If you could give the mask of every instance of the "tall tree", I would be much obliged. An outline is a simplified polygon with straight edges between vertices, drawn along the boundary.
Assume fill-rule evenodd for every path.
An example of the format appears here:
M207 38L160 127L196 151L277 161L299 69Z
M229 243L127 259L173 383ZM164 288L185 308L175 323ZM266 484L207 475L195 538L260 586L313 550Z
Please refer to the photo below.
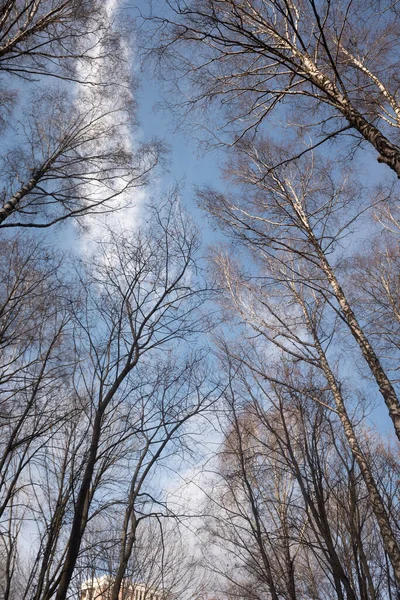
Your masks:
M201 321L197 311L204 299L204 293L194 275L194 259L198 245L197 234L173 198L160 208L149 208L152 217L143 231L136 231L133 237L111 235L110 241L103 244L103 250L82 281L86 291L83 304L84 312L75 314L82 336L81 342L88 358L80 369L82 393L90 402L89 442L76 495L72 521L62 569L57 582L43 599L55 593L58 600L66 597L88 521L96 477L100 476L103 436L108 434L107 423L120 403L134 391L137 385L137 368L151 355L169 347L177 340L184 340L201 327ZM166 422L159 424L163 432ZM168 426L165 434L168 438Z
M255 366L257 359L248 364L242 360L243 352L234 355L228 345L221 356L222 365L229 365L229 392L225 392L226 412L222 420L224 435L211 487L206 486L208 523L207 549L204 553L206 565L227 582L229 591L234 597L258 598L265 593L268 598L367 598L375 598L391 590L391 575L386 573L385 555L376 522L366 497L363 479L350 452L338 416L330 407L330 395L316 371L297 368L295 375L289 363L281 367L281 382L268 364L269 379ZM364 430L372 456L380 448L370 431ZM371 464L377 479L380 470ZM319 395L320 403L316 402L312 395Z
M376 2L313 0L217 0L205 1L169 0L152 18L159 30L157 53L168 58L168 65L183 70L191 82L193 94L186 104L188 110L197 103L205 108L214 99L222 109L224 118L217 134L231 132L237 141L248 130L257 131L262 123L283 118L301 132L305 127L311 134L311 147L346 132L370 144L378 154L378 161L387 164L399 177L400 171L398 132L400 111L397 86L399 10L391 1ZM291 158L308 151L304 146L292 154Z
M136 83L131 74L128 28L117 15L116 5L90 0L79 2L72 0L38 0L16 1L2 2L2 15L0 19L0 71L3 83L0 98L0 117L4 126L2 155L0 159L0 227L47 227L69 218L77 222L86 215L112 212L133 203L132 188L145 184L161 153L161 143L154 141L142 145L134 138L136 121L135 98ZM24 94L18 88L19 78L24 82Z

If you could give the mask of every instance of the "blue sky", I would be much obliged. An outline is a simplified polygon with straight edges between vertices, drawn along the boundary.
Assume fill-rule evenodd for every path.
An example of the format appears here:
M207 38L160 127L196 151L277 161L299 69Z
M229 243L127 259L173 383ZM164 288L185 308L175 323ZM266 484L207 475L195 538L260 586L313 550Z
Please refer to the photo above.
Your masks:
M219 186L221 182L219 168L222 157L217 150L205 152L200 151L197 140L182 132L177 130L171 119L167 116L166 112L155 106L161 101L163 92L162 87L151 74L150 65L145 65L140 76L140 88L138 93L139 113L139 119L143 138L148 139L154 136L163 139L171 149L168 158L168 173L162 174L157 184L158 193L177 183L182 183L182 202L199 222L206 243L212 242L217 233L211 231L203 212L197 208L195 193L196 186L209 185Z

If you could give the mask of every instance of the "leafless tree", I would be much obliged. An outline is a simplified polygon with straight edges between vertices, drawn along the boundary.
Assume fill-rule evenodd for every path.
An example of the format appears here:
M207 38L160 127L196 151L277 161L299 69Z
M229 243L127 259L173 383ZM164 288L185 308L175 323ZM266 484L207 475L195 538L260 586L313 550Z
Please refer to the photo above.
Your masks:
M76 221L85 215L112 212L133 203L132 188L146 184L149 174L158 163L161 152L161 143L154 141L141 144L135 138L135 97L136 84L131 75L129 49L129 26L118 17L116 6L98 1L13 0L4 2L0 24L0 70L3 82L0 101L4 114L2 120L9 123L9 135L5 135L0 163L0 227L47 227L71 217ZM24 78L24 94L14 91L15 75ZM54 77L65 80L56 84Z
M271 363L267 368L260 359L259 377L278 381L281 386L301 368L317 369L325 383L308 398L334 412L341 421L349 448L368 492L368 500L379 527L385 549L398 581L400 573L398 532L386 493L374 468L373 456L368 452L359 425L356 399L365 406L365 391L373 378L386 404L397 436L400 440L400 403L396 389L397 273L397 241L390 240L383 251L376 247L364 260L343 249L345 243L356 245L351 233L365 225L371 238L385 226L388 238L398 231L394 186L373 194L349 171L343 143L337 143L331 161L321 145L344 134L358 146L368 142L378 153L378 161L386 164L399 176L397 79L392 70L397 68L395 32L399 15L396 4L388 3L357 3L254 1L177 2L171 1L150 20L159 27L158 52L178 89L182 78L176 78L176 69L182 69L187 111L197 106L207 111L208 121L214 116L215 127L205 126L212 138L231 147L224 174L236 187L220 191L211 189L199 192L204 207L233 241L237 257L239 240L245 258L242 265L220 251L216 259L226 300L239 323L242 340L234 356L254 372L259 354L269 353ZM359 377L353 376L351 387L346 389L345 359L356 366ZM276 375L276 355L291 365L283 380ZM285 138L276 143L276 128L272 131L274 118L285 126ZM336 572L350 597L354 584ZM330 401L325 403L319 390L329 389ZM356 352L360 352L368 368L367 372L360 362ZM383 261L384 273L378 272ZM356 273L351 282L347 276Z
M0 389L1 422L0 487L0 518L4 515L17 490L23 485L25 471L43 442L53 435L63 418L60 412L55 409L60 398L59 390L74 362L68 351L66 331L69 321L67 305L63 301L63 286L56 274L60 259L52 255L51 249L34 240L18 239L2 242L3 278L1 288L1 366Z
M130 469L133 473L128 489L125 493L126 505L121 530L119 548L119 558L111 592L111 600L118 600L122 584L135 546L138 528L141 522L151 517L161 519L175 516L164 502L159 503L153 492L146 491L147 480L156 467L160 468L160 463L167 459L163 456L167 451L169 470L173 471L173 461L177 462L178 454L183 452L188 445L189 432L186 426L192 418L209 409L216 400L216 391L213 386L207 390L209 375L196 357L186 357L182 366L173 364L169 361L156 371L154 383L149 386L148 396L149 400L142 400L144 407L140 416L141 423L136 425L139 431L136 437L137 448L134 467ZM145 375L151 380L148 368Z
M317 373L282 368L281 383L271 373L270 379L241 361L241 355L221 356L224 365L229 364L231 383L226 394L227 407L226 416L222 421L225 434L211 488L206 488L209 514L206 565L224 578L233 597L244 598L258 598L265 593L272 598L383 598L392 588L391 577L386 571L385 555L360 473L348 447L337 416L329 407L329 392L323 390ZM372 457L378 448L370 432L363 431L368 437ZM317 394L317 388L320 396L319 404L304 394ZM218 549L217 553L211 551L214 543ZM388 488L382 481L382 490ZM375 473L379 479L379 466Z
M318 366L322 371L335 399L336 409L341 419L348 441L368 489L372 505L384 539L388 533L387 543L394 548L393 564L397 562L398 544L386 507L372 474L368 461L357 439L357 435L346 405L337 375L332 367L329 348L337 336L337 314L347 324L355 338L355 317L327 258L334 244L345 231L347 223L335 223L335 208L344 198L350 208L352 198L348 193L330 193L328 179L315 181L310 171L297 171L298 177L283 180L277 170L260 180L243 161L235 172L242 183L255 182L256 189L253 198L248 194L249 188L245 185L247 201L235 202L235 199L210 191L203 194L208 209L230 233L252 251L262 270L260 274L244 276L225 258L218 259L224 287L232 299L233 306L243 320L269 343L294 360ZM339 303L339 311L332 300L332 296ZM304 337L303 330L311 337ZM281 303L288 302L285 309ZM351 223L354 216L348 215Z
M194 258L198 244L196 234L176 201L170 200L161 208L149 208L152 217L143 231L136 231L133 238L112 235L82 281L86 292L82 305L84 312L75 314L80 332L76 343L82 345L87 358L77 372L81 381L79 388L82 397L88 399L90 408L88 415L88 439L81 476L77 487L73 514L65 557L61 571L54 586L42 598L48 598L54 593L59 600L66 597L89 516L94 492L109 464L107 448L112 448L120 441L121 432L111 426L124 399L132 395L137 387L137 367L146 362L148 357L180 339L185 339L203 326L197 311L203 300L204 294L196 282Z
M103 94L84 92L73 99L68 92L52 88L40 93L32 102L23 124L23 134L15 147L11 147L2 159L1 173L3 182L2 203L0 210L0 227L30 227L45 228L68 218L78 219L82 216L114 211L131 203L132 189L147 183L149 174L157 164L161 148L156 144L139 145L135 151L130 147L128 138L129 120L134 117L129 107L130 97L121 93L117 101L107 101Z
M396 2L338 2L309 0L271 1L248 0L244 1L229 0L201 1L172 0L156 7L152 19L159 31L157 53L166 58L163 69L169 66L186 74L192 85L192 94L185 103L188 110L197 104L206 109L213 100L225 117L214 135L221 141L223 132L229 132L236 141L250 130L257 131L264 122L271 124L273 119L279 119L301 133L305 129L311 136L311 144L301 146L287 158L293 158L343 133L350 133L359 141L366 140L378 154L378 161L387 164L399 177L400 171L398 131L399 123L397 36L399 13Z
M282 262L282 257L289 253L302 258L310 265L305 276L315 279L310 284L323 296L332 296L339 307L335 310L348 327L372 373L388 408L397 436L400 437L400 405L395 389L359 321L348 299L330 258L357 219L364 211L357 193L352 184L346 185L346 181L338 182L325 167L321 169L315 164L279 169L266 174L271 158L270 150L261 143L246 149L239 156L239 166L232 172L248 191L254 186L254 195L250 202L239 203L221 194L204 194L208 210L218 218L220 222L251 246L260 249L261 254L267 254ZM292 264L296 272L296 260Z
M365 330L379 352L386 369L394 381L398 382L396 358L399 346L399 296L398 279L399 265L397 236L387 231L374 236L363 244L357 253L341 265L341 269L348 284L349 295L353 304L363 321Z
M62 78L85 81L84 77L79 75L79 66L87 63L90 65L116 49L117 36L111 27L106 4L95 0L3 0L1 4L0 37L0 70L26 79L36 79L40 76L45 75Z
M157 598L167 600L177 598L193 598L203 587L197 563L193 560L190 544L186 541L177 521L173 518L163 519L150 517L142 520L137 530L133 552L126 569L119 597L128 600L132 600L135 589L142 600L150 600ZM93 600L97 598L110 600L115 580L115 566L118 561L118 547L111 543L107 546L104 538L112 533L117 535L117 531L113 529L111 521L104 529L104 537L101 532L94 540L92 551L80 559L81 564L86 562L87 567L81 571L76 581L78 594L86 586L93 586ZM100 587L99 582L99 573L103 573Z
M349 399L345 393L334 355L332 357L330 348L336 329L336 322L329 319L329 303L322 299L319 290L308 284L311 280L309 269L298 259L291 261L286 254L277 266L274 259L263 259L263 277L255 277L254 282L246 278L241 278L238 271L223 258L220 263L226 286L233 301L234 310L238 311L244 323L248 324L265 342L270 352L275 345L279 355L292 360L294 365L298 363L319 368L334 399L334 406L330 403L322 403L331 410L335 410L340 419L349 445L366 484L372 508L380 526L382 537L389 555L393 548L392 565L397 564L398 548L398 541L386 506L373 475L368 458L360 443L354 421L349 411ZM248 364L256 365L255 358L251 356L252 352L266 352L255 348L249 355ZM321 401L319 392L310 394L310 398L317 402ZM258 370L261 376L267 371L262 363ZM239 355L247 351L241 348ZM277 377L278 381L283 381L282 377ZM282 305L283 300L287 305Z
M127 593L131 580L140 576L167 598L174 598L194 572L194 561L180 561L181 549L173 533L176 506L170 503L163 478L180 470L199 433L199 420L221 394L224 403L211 419L220 424L223 440L207 490L206 518L197 535L205 535L204 560L229 598L285 600L394 600L400 593L399 467L400 407L398 384L399 332L398 237L400 230L394 179L379 189L369 190L349 160L357 148L368 147L400 178L397 28L400 14L396 3L322 0L168 0L151 20L165 77L185 94L184 110L206 110L208 134L228 150L224 193L211 188L199 191L201 204L231 243L212 252L224 320L216 344L223 383L209 370L206 353L195 345L210 325L202 312L209 293L195 262L199 237L173 193L161 206L149 205L134 232L108 230L81 261L65 257L37 238L13 233L23 228L44 229L69 219L85 225L90 215L114 211L134 202L134 187L145 185L164 151L158 141L138 146L132 138L136 106L123 25L110 4L52 0L3 1L0 19L1 122L8 120L15 139L5 137L0 167L2 240L0 298L0 552L0 586L6 599L63 600L78 593L83 580L107 573L111 600ZM383 399L398 439L386 441L368 423L369 414ZM278 143L271 120L283 122L287 136ZM25 80L28 96L18 98L12 82ZM155 543L150 552L142 552L150 537ZM184 67L184 75L177 83L176 70Z
M158 479L166 468L170 473L190 451L190 420L215 402L214 387L208 384L208 370L203 350L196 348L196 334L207 330L209 320L200 310L209 293L194 260L199 246L198 234L173 193L161 206L149 205L145 223L133 233L109 231L87 260L76 260L60 269L61 255L53 255L48 245L21 236L10 242L3 242L3 271L8 274L2 286L2 374L0 390L2 401L1 535L11 568L6 572L7 590L15 589L17 578L20 597L38 600L68 596L72 579L78 578L93 557L93 535L100 523L111 523L115 534L111 542L109 533L97 550L99 558L108 546L114 551L113 580L117 595L129 565L137 536L137 525L150 518L162 520L172 516ZM33 540L29 549L25 540Z

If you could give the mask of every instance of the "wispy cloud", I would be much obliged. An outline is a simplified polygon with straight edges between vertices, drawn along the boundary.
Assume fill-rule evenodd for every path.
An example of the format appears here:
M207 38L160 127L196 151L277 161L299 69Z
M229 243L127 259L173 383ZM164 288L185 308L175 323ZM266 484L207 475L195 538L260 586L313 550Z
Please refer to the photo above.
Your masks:
M120 0L108 0L104 6L104 16L109 34L100 40L93 40L93 62L78 63L79 79L87 83L76 85L75 102L78 109L85 105L94 107L105 126L118 137L122 155L126 157L127 165L131 161L132 170L117 167L112 180L103 181L94 173L87 185L87 192L94 201L113 196L98 213L92 213L85 218L85 233L81 238L81 252L90 253L94 247L93 240L104 238L109 230L134 230L140 220L140 214L148 193L145 187L147 176L157 161L157 149L151 145L143 146L140 142L140 129L135 130L135 87L132 83L132 73L134 69L134 49L130 39L118 34L118 11L120 7ZM106 150L107 140L101 140L102 150ZM109 142L115 143L115 138Z

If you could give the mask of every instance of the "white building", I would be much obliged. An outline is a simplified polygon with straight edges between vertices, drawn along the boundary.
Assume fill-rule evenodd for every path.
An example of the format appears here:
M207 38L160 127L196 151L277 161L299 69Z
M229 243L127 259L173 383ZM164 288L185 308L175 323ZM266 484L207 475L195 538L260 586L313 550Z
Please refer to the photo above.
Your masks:
M112 587L114 579L110 576L104 575L104 576L87 580L81 585L80 600L110 600ZM119 600L161 600L161 594L156 591L145 584L134 582L124 579L119 595Z

